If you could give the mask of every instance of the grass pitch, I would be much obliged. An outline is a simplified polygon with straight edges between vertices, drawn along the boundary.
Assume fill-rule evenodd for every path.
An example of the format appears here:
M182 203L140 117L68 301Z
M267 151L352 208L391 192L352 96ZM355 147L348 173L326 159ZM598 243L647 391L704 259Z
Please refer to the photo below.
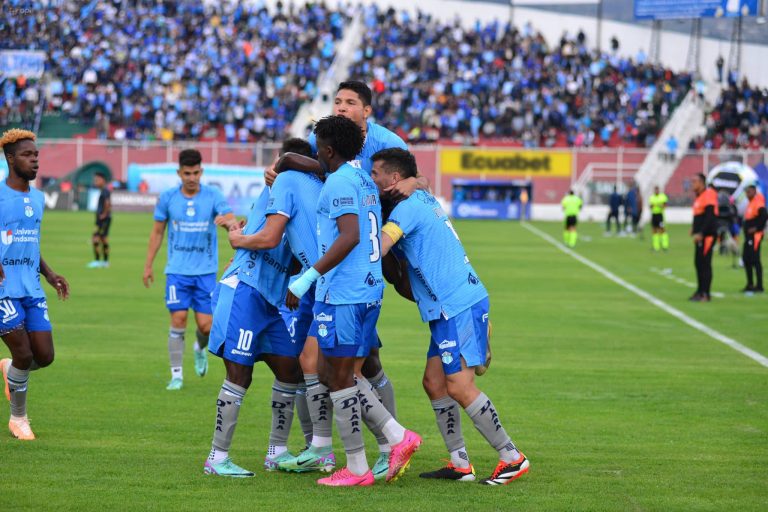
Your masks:
M158 280L151 290L145 290L140 280L152 218L148 215L118 214L112 224L112 268L88 271L92 215L48 211L43 226L43 255L52 267L71 281L72 299L61 304L48 289L58 359L50 368L31 374L28 409L38 441L25 444L0 431L0 502L9 510L402 510L763 510L768 509L768 369L695 330L583 265L515 222L455 222L471 260L490 291L494 363L478 384L494 400L506 429L531 461L531 473L503 488L420 480L417 473L437 468L447 455L420 382L429 333L413 304L400 300L388 287L379 327L384 344L381 358L396 389L400 422L424 435L424 443L405 476L395 483L366 489L328 489L315 485L316 475L267 473L261 470L270 421L268 402L272 378L265 366L259 365L242 409L231 454L237 463L258 473L253 479L231 480L203 476L202 465L210 447L217 392L224 376L222 363L211 357L210 372L203 380L194 375L192 357L193 324L188 327L184 390L166 392L168 315L163 305L163 247L155 268ZM725 295L709 304L690 304L685 300L692 292L685 283L695 281L692 249L685 226L672 226L672 250L666 254L651 254L649 239L603 238L601 225L580 225L579 253L711 327L763 354L768 354L768 296L742 297L737 292L744 284L743 270L731 268L730 258L714 257L714 290ZM497 458L464 415L463 426L468 449L479 476L488 476ZM559 240L561 225L540 223L535 225ZM296 424L290 445L293 452L303 446ZM366 437L370 464L376 457L375 442ZM220 258L225 261L232 252L222 239ZM343 461L339 440L336 455Z

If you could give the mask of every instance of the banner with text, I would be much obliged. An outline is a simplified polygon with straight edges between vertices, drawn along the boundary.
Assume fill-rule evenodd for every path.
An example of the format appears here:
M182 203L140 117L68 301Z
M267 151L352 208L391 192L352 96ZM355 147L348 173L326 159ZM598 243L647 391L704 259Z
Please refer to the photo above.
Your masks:
M243 166L216 164L207 164L203 166L204 171L201 181L204 185L217 187L221 190L236 215L245 215L249 211L251 203L258 197L264 187L264 168ZM149 194L159 194L170 188L180 186L181 182L177 174L178 165L174 163L148 164L137 164L133 163L128 165L128 189L133 192L139 191L140 185L144 181Z
M46 53L42 51L30 50L2 50L0 53L0 67L3 76L14 78L20 76L38 79L42 76L45 70Z
M758 14L758 0L635 0L634 5L635 18L647 20L712 18L754 16Z
M534 178L543 177L570 177L572 170L572 156L570 152L553 152L495 149L443 148L440 154L440 169L442 173L456 175L483 175L491 177Z

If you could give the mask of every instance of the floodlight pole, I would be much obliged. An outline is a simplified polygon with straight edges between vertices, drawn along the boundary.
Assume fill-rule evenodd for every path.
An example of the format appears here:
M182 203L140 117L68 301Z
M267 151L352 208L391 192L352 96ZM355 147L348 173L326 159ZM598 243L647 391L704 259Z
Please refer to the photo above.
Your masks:
M599 0L596 6L597 30L597 47L598 53L601 53L602 28L603 8L603 0Z

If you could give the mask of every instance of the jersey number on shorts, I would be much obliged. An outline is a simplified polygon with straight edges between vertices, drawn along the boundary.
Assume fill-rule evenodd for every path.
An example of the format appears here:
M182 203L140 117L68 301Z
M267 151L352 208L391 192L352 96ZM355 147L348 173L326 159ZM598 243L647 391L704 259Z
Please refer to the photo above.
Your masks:
M0 311L3 319L8 319L17 315L17 311L14 305L10 299L6 299L4 300L0 300Z
M369 212L368 217L370 222L371 228L369 235L370 240L372 245L372 249L370 255L370 262L373 263L380 259L380 248L379 231L378 220L374 212Z
M237 345L237 350L244 351L248 351L251 347L253 336L253 332L250 330L245 330L241 328L239 330L239 337Z

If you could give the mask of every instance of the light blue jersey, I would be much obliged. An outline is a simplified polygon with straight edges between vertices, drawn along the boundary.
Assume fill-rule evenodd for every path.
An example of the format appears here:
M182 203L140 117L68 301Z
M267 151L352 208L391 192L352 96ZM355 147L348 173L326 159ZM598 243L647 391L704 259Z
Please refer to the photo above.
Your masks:
M289 269L291 261L291 251L284 237L276 248L268 250L262 250L252 251L244 249L237 249L232 263L225 274L224 278L237 274L239 280L255 289L273 306L279 307L284 301L289 279ZM243 234L250 235L260 231L266 223L266 210L271 192L265 187L258 199L253 203L247 218L247 222L243 230Z
M285 230L285 234L293 254L306 270L318 260L317 243L317 221L316 206L323 184L314 174L295 171L285 171L278 175L271 188L269 201L266 211L266 215L279 214L289 219Z
M218 272L218 256L217 227L214 222L215 217L233 212L219 189L201 184L200 191L193 197L189 198L183 195L181 186L167 190L161 194L155 209L154 220L168 223L168 255L165 274L196 275L212 274Z
M446 318L451 318L474 305L488 295L486 290L469 261L462 245L448 217L432 195L422 190L417 190L407 199L400 202L393 210L388 220L398 226L403 234L396 247L405 255L409 264L409 274L412 290L424 322L435 320L442 315Z
M381 209L376 185L364 171L352 163L346 163L328 177L322 189L317 205L318 250L320 258L324 255L339 235L336 219L346 214L354 214L358 216L360 238L357 246L346 256L342 262L319 279L316 288L316 301L334 305L369 303L382 299L384 287L381 266L381 245L380 241Z
M20 192L9 188L4 179L0 184L0 227L1 231L0 258L5 274L5 280L0 286L0 298L44 298L45 294L41 286L39 270L40 266L40 233L44 207L44 195L33 187L27 192Z
M406 143L396 134L382 126L368 120L367 125L367 132L363 148L356 158L362 168L370 175L372 168L372 162L371 157L379 151L386 149L395 148L408 149ZM313 132L308 139L314 153L317 153L316 135Z

